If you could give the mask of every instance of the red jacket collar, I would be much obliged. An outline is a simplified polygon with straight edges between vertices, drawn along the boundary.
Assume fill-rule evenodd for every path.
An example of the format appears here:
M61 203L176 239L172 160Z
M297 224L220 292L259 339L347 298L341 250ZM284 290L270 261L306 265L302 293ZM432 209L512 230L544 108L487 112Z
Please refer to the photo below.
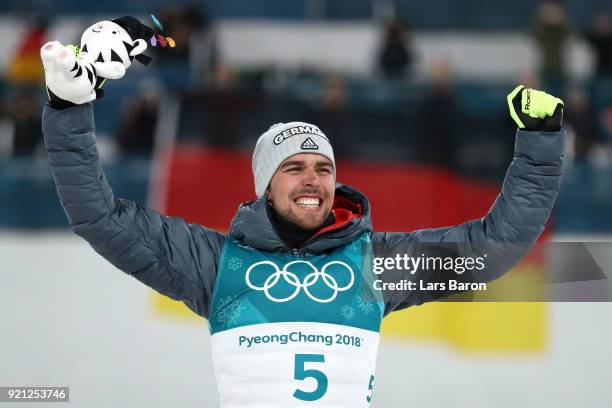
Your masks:
M352 219L360 218L363 214L361 205L341 196L336 195L333 203L332 210L335 219L334 223L323 228L316 233L313 237L332 230L338 229L350 223Z

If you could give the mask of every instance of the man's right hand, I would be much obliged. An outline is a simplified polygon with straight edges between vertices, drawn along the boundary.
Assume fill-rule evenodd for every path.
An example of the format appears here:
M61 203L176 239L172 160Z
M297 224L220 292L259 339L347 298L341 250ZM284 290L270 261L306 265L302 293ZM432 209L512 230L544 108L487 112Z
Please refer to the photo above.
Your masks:
M45 44L41 49L41 56L45 73L45 80L50 103L53 108L60 109L93 101L103 95L102 89L95 89L97 78L95 63L87 52L80 53L77 47L72 45L64 46L56 40Z

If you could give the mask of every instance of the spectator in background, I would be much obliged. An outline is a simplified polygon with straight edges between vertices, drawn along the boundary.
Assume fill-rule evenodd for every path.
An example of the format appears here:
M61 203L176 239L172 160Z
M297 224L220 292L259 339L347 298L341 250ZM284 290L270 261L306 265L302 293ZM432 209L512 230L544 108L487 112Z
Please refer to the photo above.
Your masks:
M207 15L197 4L185 6L170 6L160 11L158 15L159 19L164 27L164 33L175 40L175 47L171 48L169 46L163 47L158 46L153 49L156 51L155 60L155 67L159 69L159 74L167 85L172 88L183 89L190 85L191 76L191 64L192 39L195 33L201 29L208 29L210 22Z
M594 17L590 28L586 34L586 39L590 44L596 56L596 75L599 77L612 78L612 16L609 14L605 14Z
M239 74L234 70L224 65L218 65L213 72L209 89L205 92L206 120L208 126L204 126L208 130L207 140L214 145L236 147L240 146L240 133L241 123L240 119L245 108L248 104L243 94L238 88Z
M12 152L15 157L29 156L33 154L42 141L41 130L41 122L42 106L41 102L34 97L30 91L20 90L15 92L7 109L7 115L13 124L13 139Z
M348 156L351 154L350 147L355 145L355 143L350 143L351 138L355 138L352 113L348 107L346 84L344 79L339 75L330 75L324 80L321 95L312 110L311 118L307 120L318 125L322 129L326 129L327 135L332 135L334 143L336 157Z
M534 20L532 30L532 34L537 46L540 57L540 73L542 81L546 81L553 85L561 85L567 76L566 50L569 38L572 31L572 27L565 10L559 2L554 0L544 0L537 10Z
M413 59L412 53L409 46L410 40L405 23L399 19L395 19L385 27L384 40L381 50L378 57L378 66L379 70L384 77L391 78L402 78L406 76Z
M198 29L209 24L208 16L196 5L190 5L188 6L170 6L159 13L159 19L163 24L165 33L174 39L177 45L173 48L165 47L165 49L156 48L159 52L156 58L163 61L172 61L179 60L188 62L190 54L190 42L192 34Z
M249 112L261 104L262 98L260 91L240 86L240 73L225 65L219 63L213 70L207 86L204 90L194 90L186 92L182 95L182 103L191 114L196 116L198 138L203 138L207 144L220 147L242 148L251 145L252 141L243 134L244 121Z
M118 145L123 153L133 155L151 155L154 146L156 126L157 126L160 94L158 87L148 84L144 84L143 89L129 105L121 119L117 130L116 139Z
M589 153L597 141L597 123L594 119L597 115L592 107L584 90L578 87L574 87L569 90L566 100L564 113L568 129L570 136L573 140L573 154L574 160L578 162L586 159Z
M602 126L605 134L603 139L609 143L612 139L612 104L608 104L607 106L603 107L600 114Z
M423 149L426 160L450 168L456 168L456 156L458 148L458 131L461 127L462 113L453 92L450 65L446 59L438 59L433 65L430 73L431 77L429 88L419 107L419 121L424 142Z

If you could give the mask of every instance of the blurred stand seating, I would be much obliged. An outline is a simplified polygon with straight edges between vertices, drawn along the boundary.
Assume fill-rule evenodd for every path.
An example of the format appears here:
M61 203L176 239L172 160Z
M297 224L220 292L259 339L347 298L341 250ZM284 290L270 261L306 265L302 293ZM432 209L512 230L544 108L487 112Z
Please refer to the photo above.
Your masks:
M67 228L67 220L57 196L55 184L50 173L47 157L29 158L20 157L9 160L0 160L0 227L16 229L20 228L29 229ZM115 160L111 163L104 165L105 172L117 196L134 200L140 203L146 203L149 184L150 168L150 160L131 157Z
M105 97L94 103L100 156L117 195L145 203L149 179L149 156L161 123L168 123L165 100L179 101L171 137L185 148L206 146L250 155L258 136L274 123L301 120L317 123L331 139L339 159L379 163L403 164L430 169L442 169L464 178L498 186L512 157L515 127L507 114L506 95L517 79L470 78L453 75L453 66L443 57L428 62L428 71L420 77L409 73L413 52L401 29L388 29L398 38L403 38L406 52L397 70L409 75L356 75L309 66L289 68L277 65L238 68L227 64L218 51L212 17L257 17L270 11L271 18L298 20L314 19L352 20L371 17L376 9L363 0L319 2L326 7L312 8L313 3L306 0L291 2L206 2L168 7L160 2L111 2L104 5L59 0L56 11L71 14L118 10L112 14L146 12L155 6L159 17L180 47L155 49L153 62L149 67L134 66L123 79L105 85ZM612 198L612 191L605 182L612 172L610 141L612 134L612 80L606 77L606 59L598 56L596 77L554 91L566 99L566 121L569 136L567 173L554 218L555 229L567 231L612 231L612 215L603 208ZM44 227L65 226L66 221L60 207L44 155L40 155L40 113L45 97L39 72L30 83L19 83L10 75L32 72L8 69L0 87L1 110L0 131L0 200L2 207L0 226ZM531 11L525 0L500 5L474 0L459 3L443 0L438 13L424 13L415 2L395 1L397 15L410 15L411 28L461 28L470 21L474 28L486 29L475 20L478 15L497 21L495 16L508 15L505 24L518 31L526 29L524 18L517 24L518 7ZM590 40L596 54L607 47L604 24L597 22L592 30L597 40ZM571 3L566 11L575 23L590 21L593 13ZM24 33L25 43L40 43L45 36L34 31ZM538 86L536 79L519 79L528 85ZM49 203L42 211L32 207L41 202ZM211 14L206 13L192 4L203 4ZM372 55L372 65L378 65L380 55ZM542 88L550 91L550 84L543 83ZM13 3L1 7L16 9ZM453 10L464 18L451 16ZM69 4L75 9L64 10Z
M201 90L182 93L176 138L178 144L213 146L250 153L258 135L274 123L295 120L308 120L319 124L334 142L340 158L451 168L461 176L498 184L512 156L514 128L506 113L505 96L512 84L486 84L455 81L450 86L443 66L430 83L400 82L373 78L363 79L303 72L292 76L259 71L237 73L224 68L216 71L210 86ZM569 184L560 196L555 221L555 228L566 229L565 225L580 225L588 231L612 231L612 219L609 215L595 223L589 215L606 212L600 205L612 199L612 191L607 183L598 183L612 174L612 166L609 162L609 136L606 132L612 129L611 108L612 83L598 82L586 85L581 91L572 90L566 98L568 128L574 136L574 164L568 168L564 183ZM0 188L4 217L0 225L47 226L66 224L58 203L56 216L43 220L28 214L27 202L56 203L56 195L46 163L31 165L22 159L1 161ZM138 85L118 81L109 86L110 96L94 103L98 128L109 130L100 132L100 146L114 133L108 124L119 126L117 143L127 154L135 145L149 150L155 113L144 106L156 99L137 103L140 108L120 109L115 104L126 104L119 95L139 95ZM109 174L123 174L112 181L120 194L145 202L148 182L148 160L123 155L104 162ZM29 120L35 121L26 108L18 108L24 102L16 102L15 107L20 115ZM126 116L122 121L115 116L122 110ZM585 105L585 97L593 103L592 107ZM593 121L593 108L600 121ZM130 130L139 125L143 132ZM581 220L571 218L579 212ZM141 169L136 174L128 168Z
M517 0L502 2L483 0L437 0L433 3L424 1L404 0L268 0L264 1L218 0L177 0L172 5L196 5L207 10L215 18L286 20L294 21L313 20L340 21L364 21L380 17L380 10L390 8L399 16L410 16L412 28L446 30L450 29L485 30L518 30L526 28L530 13L539 3L532 0ZM103 2L89 2L77 0L59 0L49 1L27 0L5 0L0 3L0 13L30 13L36 9L40 14L69 15L100 15L109 13L147 16L154 10L160 10L167 6L169 2L162 0L107 0ZM609 0L564 1L566 10L576 24L582 26L587 24L593 16L609 8Z

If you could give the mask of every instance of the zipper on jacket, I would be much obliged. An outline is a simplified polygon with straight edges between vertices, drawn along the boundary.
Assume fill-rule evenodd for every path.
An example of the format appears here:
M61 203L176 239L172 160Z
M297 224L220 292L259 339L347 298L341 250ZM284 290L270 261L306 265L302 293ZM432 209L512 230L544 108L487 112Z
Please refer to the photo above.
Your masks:
M292 248L290 251L290 252L293 256L300 257L304 257L310 255L312 252L307 248L301 247L303 248Z

